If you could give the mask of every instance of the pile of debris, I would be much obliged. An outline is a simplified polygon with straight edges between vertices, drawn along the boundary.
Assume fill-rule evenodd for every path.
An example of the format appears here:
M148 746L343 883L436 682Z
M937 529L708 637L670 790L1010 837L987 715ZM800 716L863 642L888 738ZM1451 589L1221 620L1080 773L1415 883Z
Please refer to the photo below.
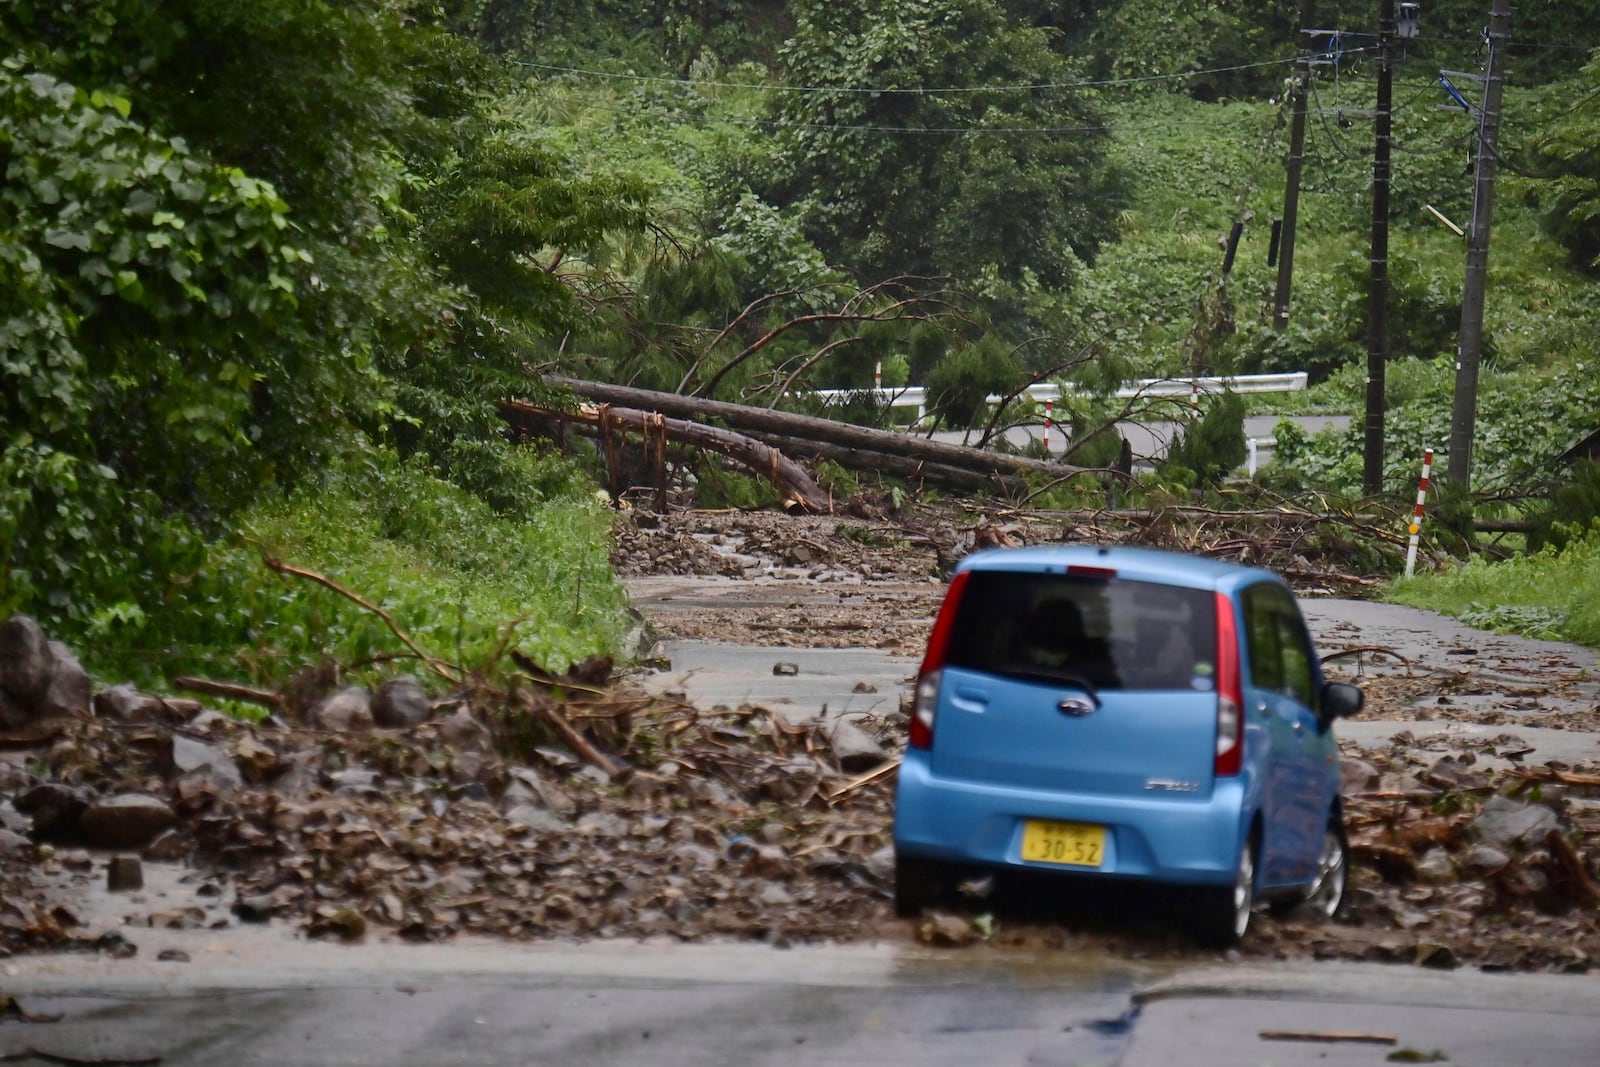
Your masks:
M1537 768L1516 765L1527 747L1511 733L1474 741L1443 734L1418 739L1401 732L1385 749L1365 752L1347 743L1344 770L1346 815L1353 868L1348 925L1331 927L1288 925L1277 928L1271 940L1278 948L1324 956L1412 962L1441 968L1470 963L1488 969L1557 969L1585 971L1600 958L1600 890L1591 856L1600 855L1600 762L1573 766L1553 761Z
M892 763L872 733L898 729L891 721L794 723L757 708L697 710L679 703L569 677L560 689L531 681L515 693L484 687L428 702L414 681L395 681L373 696L355 686L329 694L298 724L272 714L254 722L117 686L35 727L36 746L5 753L0 818L11 828L0 922L7 948L103 941L104 932L76 929L72 909L31 892L41 874L76 873L78 882L109 880L112 889L138 887L136 855L147 862L185 862L225 889L237 921L284 920L311 934L354 938L375 927L424 941L469 932L528 938L601 936L760 937L778 941L872 937L885 913L893 866L887 846ZM191 908L160 912L153 921L174 926L211 924L211 913ZM30 620L13 620L5 629L37 629Z
M1378 517L1340 516L1288 507L1235 511L1172 503L1137 510L1056 512L1009 508L996 503L981 512L962 504L918 503L892 511L862 504L856 514L789 515L776 511L677 511L664 515L637 511L625 512L616 524L612 560L620 575L686 574L821 581L914 580L947 573L968 552L988 547L1068 543L1118 544L1170 549L1272 568L1305 593L1326 594L1370 587L1382 580L1384 552L1399 560L1402 527ZM1366 569L1351 569L1354 559L1369 561Z
M62 884L101 893L139 887L142 862L192 871L211 907L155 903L133 921L176 927L272 921L312 936L438 939L471 933L530 939L588 937L757 938L776 943L917 936L939 943L1099 944L1110 951L1181 956L1199 951L1172 930L1101 936L1092 919L1056 914L1037 927L977 896L964 909L905 925L890 919L892 786L903 717L796 722L758 707L699 709L614 684L607 663L588 664L556 681L526 670L512 687L476 683L431 700L413 680L393 680L376 693L335 686L305 711L265 714L256 721L118 685L89 696L85 675L68 701L44 702L45 678L77 679L70 654L45 642L28 619L0 626L0 678L10 715L0 766L0 948L85 947L121 955L133 949L117 932L80 919ZM1400 737L1376 752L1346 746L1346 804L1353 865L1350 910L1343 922L1261 921L1241 951L1250 956L1402 960L1433 966L1585 970L1600 951L1599 894L1592 857L1600 854L1600 764L1520 766L1521 745L1510 735L1478 741ZM18 668L17 647L44 651Z
M927 578L937 570L936 554L928 549L928 535L892 523L834 516L790 516L774 511L730 512L675 512L665 515L634 511L624 513L615 525L612 562L620 575L692 575L841 582L877 579L912 580Z

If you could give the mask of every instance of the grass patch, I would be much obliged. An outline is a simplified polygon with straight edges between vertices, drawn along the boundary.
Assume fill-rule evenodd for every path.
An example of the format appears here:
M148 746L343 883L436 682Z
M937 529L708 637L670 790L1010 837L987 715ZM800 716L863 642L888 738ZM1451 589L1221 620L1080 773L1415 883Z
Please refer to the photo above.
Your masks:
M1583 538L1574 540L1560 551L1549 550L1494 563L1480 556L1458 568L1396 581L1386 598L1398 603L1443 612L1475 626L1537 638L1567 640L1600 649L1600 523L1595 524Z
M405 647L376 615L307 580L277 575L263 563L263 553L325 576L391 613L399 626L432 655L473 668L494 667L506 647L515 647L548 669L559 671L590 655L615 651L627 622L626 598L609 564L609 511L586 493L568 493L545 500L518 516L499 514L478 498L390 455L381 454L360 469L336 474L320 487L258 508L246 518L244 538L215 545L195 573L170 577L161 607L151 611L103 614L83 644L85 660L96 673L159 689L180 672L274 687L301 666L331 657L364 681L420 669Z

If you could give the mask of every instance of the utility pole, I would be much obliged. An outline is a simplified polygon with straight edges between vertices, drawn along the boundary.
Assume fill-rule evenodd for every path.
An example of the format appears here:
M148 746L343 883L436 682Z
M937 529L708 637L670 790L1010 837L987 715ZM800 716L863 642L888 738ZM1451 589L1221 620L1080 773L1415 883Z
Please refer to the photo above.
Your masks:
M1392 62L1396 23L1396 0L1380 0L1379 61L1373 172L1373 199L1368 308L1368 364L1366 388L1363 489L1371 495L1382 491L1385 405L1385 378L1388 344L1387 306L1388 300L1388 230L1391 168L1392 94Z
M1490 17L1486 76L1474 170L1474 202L1469 237L1453 405L1447 478L1465 489L1470 488L1479 368L1482 347L1485 289L1490 236L1498 132L1504 76L1505 51L1510 34L1509 0L1493 0Z
M1305 144L1307 96L1311 75L1310 48L1302 47L1296 70L1292 102L1293 110L1287 172L1273 322L1274 329L1282 333L1288 323L1300 186ZM1311 27L1315 17L1315 0L1302 0L1299 27L1302 34Z

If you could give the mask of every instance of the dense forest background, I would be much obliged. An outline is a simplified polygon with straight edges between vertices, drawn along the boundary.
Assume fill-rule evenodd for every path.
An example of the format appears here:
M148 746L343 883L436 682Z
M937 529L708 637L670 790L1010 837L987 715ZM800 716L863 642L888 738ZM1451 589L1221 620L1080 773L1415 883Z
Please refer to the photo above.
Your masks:
M929 386L942 426L971 426L986 395L1047 377L1079 388L1064 417L1083 441L1076 462L1106 463L1112 387L1134 376L1305 369L1319 385L1295 404L1355 414L1362 394L1377 5L1319 1L1306 34L1299 2L928 0L258 0L12 0L0 16L0 612L24 609L153 673L210 648L235 672L261 674L338 643L347 662L377 656L385 635L260 567L262 554L289 554L415 610L420 635L461 647L504 648L507 618L532 656L558 666L615 644L626 619L605 555L606 517L580 464L505 437L496 400L544 393L538 371L812 410L808 389L913 383ZM1489 288L1477 490L1482 501L1551 494L1549 459L1600 421L1600 1L1526 0L1514 6ZM1445 442L1465 247L1435 216L1469 218L1477 114L1451 105L1438 72L1482 70L1488 0L1428 2L1396 72L1388 487L1404 495L1421 445ZM1302 47L1317 54L1290 328L1271 328L1270 222L1281 212L1290 78ZM1361 471L1349 438L1282 442L1274 482L1354 494ZM1230 272L1221 246L1236 223L1243 232ZM865 396L846 417L884 419Z

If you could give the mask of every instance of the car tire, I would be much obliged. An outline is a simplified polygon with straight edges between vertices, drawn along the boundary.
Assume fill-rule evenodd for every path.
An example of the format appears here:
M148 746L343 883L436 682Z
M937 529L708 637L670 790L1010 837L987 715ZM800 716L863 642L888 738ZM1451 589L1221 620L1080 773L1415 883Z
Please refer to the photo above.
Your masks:
M944 893L946 875L941 865L929 860L896 854L894 869L894 908L896 916L903 918L915 918L926 908L938 904Z
M1254 840L1246 842L1240 851L1233 883L1225 888L1207 888L1198 900L1195 930L1198 940L1207 945L1222 948L1232 947L1241 941L1248 929L1256 898Z
M1316 879L1308 889L1302 908L1324 920L1336 919L1344 905L1348 881L1348 845L1343 825L1335 820L1326 829Z
M1343 825L1335 818L1326 829L1315 878L1305 891L1289 899L1274 901L1270 907L1273 917L1279 919L1305 918L1326 921L1336 919L1342 911L1346 899L1348 883L1348 844Z

